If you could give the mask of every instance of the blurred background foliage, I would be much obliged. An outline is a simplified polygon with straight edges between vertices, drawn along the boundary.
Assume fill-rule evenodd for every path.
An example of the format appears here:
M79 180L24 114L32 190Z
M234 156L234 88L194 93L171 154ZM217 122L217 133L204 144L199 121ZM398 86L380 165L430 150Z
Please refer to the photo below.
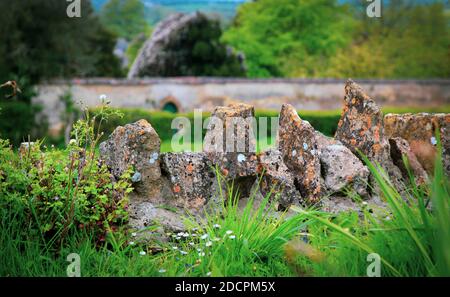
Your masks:
M409 0L383 1L382 18L369 18L366 14L367 1L360 0L281 0L235 1L231 2L187 0L182 2L163 0L81 0L81 18L68 18L66 12L68 2L57 0L0 0L0 83L16 79L23 92L12 99L4 99L10 90L0 88L0 135L16 144L22 141L30 134L33 139L45 130L45 119L40 119L40 125L36 125L36 117L41 107L32 104L32 98L36 93L35 86L43 81L58 78L87 77L124 77L128 68L133 62L143 44L150 36L157 21L175 11L189 12L199 9L208 12L214 20L202 27L186 42L178 45L172 50L188 53L186 61L193 70L174 69L160 76L182 76L187 75L210 76L284 77L385 78L450 78L450 6L447 1L419 0ZM227 45L245 55L246 73L232 63L226 68L217 67L217 61L223 61Z

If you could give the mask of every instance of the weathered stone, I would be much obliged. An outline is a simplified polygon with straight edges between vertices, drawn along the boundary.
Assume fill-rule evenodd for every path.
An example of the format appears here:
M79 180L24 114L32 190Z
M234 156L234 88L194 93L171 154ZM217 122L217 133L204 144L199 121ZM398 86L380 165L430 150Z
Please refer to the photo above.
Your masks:
M100 150L101 158L105 160L106 165L110 168L112 173L116 178L120 177L123 173L131 167L133 170L133 178L136 182L134 186L137 192L148 197L159 198L162 185L160 179L161 175L159 155L160 149L160 140L158 135L151 125L145 120L140 120L135 123L117 127L109 137L108 140L100 144Z
M241 197L249 197L251 194L251 189L257 177L257 157L255 153L227 153L207 152L206 154L213 167L224 178L223 182L230 184L233 183L233 193L239 191Z
M297 202L301 204L302 198L295 186L294 181L294 177L283 161L283 157L280 151L276 150L269 150L258 155L258 174L263 174L260 185L260 191L265 198L268 194L272 200L276 199L279 204L281 209L286 209L292 204Z
M147 201L141 201L136 196L132 199L134 201L139 201L138 203L132 203L128 209L129 215L129 225L131 229L137 231L142 230L142 235L148 237L149 233L146 229L151 226L161 226L165 232L173 232L184 231L185 227L183 223L183 216L187 216L182 210L175 208L171 208L164 205L159 205L159 206Z
M166 153L162 154L162 165L163 175L167 177L169 181L176 200L176 205L194 211L199 211L208 201L211 196L215 194L213 185L215 180L215 175L207 158L205 153L195 153L190 152L186 153Z
M301 120L296 111L290 104L284 104L280 112L278 136L278 148L283 157L283 161L295 177L295 183L297 188L305 200L308 204L319 202L321 193L320 176L320 162L317 147L317 143L315 139L315 132L312 126L306 121Z
M390 156L390 150L389 143L384 134L383 118L383 114L381 110L371 98L355 83L350 79L346 84L345 89L344 108L338 126L336 133L335 138L352 151L355 155L360 156L359 152L365 155L372 162L377 162L386 171L395 187L399 190L403 189L402 177L400 171L393 163ZM374 192L379 193L380 191L371 177L371 184L375 187Z
M405 156L408 162L409 168L413 174L415 178L416 184L423 184L427 181L428 177L426 172L411 149L408 142L399 137L389 139L391 151L391 156L395 164L401 171L405 180L409 180L408 168L406 166L403 160L403 156Z
M207 157L213 166L220 170L221 175L225 178L225 182L229 183L233 182L234 189L239 191L242 197L248 197L252 186L256 179L257 159L255 152L256 150L256 142L253 130L254 110L253 106L245 104L231 104L225 107L216 107L211 117L205 137L203 150L207 153Z
M440 133L443 150L443 160L446 173L450 178L450 114L438 114L421 113L417 114L386 114L384 121L384 125L387 137L393 138L400 137L406 140L409 144L411 150L416 156L419 161L428 174L432 174L434 170L434 163L437 152L437 141L435 133L436 129L440 129Z
M347 188L351 188L358 194L361 196L366 196L368 183L369 171L355 155L346 147L340 144L335 144L326 146L319 150L322 173L326 189L331 193L343 192Z
M256 151L256 140L254 134L253 124L254 116L254 107L250 105L239 103L226 106L216 107L212 114L204 141L204 151L209 152L245 153Z

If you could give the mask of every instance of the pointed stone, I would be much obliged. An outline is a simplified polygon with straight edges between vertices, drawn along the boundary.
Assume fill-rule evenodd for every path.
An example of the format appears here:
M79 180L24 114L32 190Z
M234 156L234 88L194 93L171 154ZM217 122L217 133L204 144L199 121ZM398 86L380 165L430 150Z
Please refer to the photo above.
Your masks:
M315 132L313 128L308 122L301 119L294 108L288 104L283 104L280 114L278 136L278 149L281 153L283 157L283 161L295 177L295 183L297 188L307 203L311 204L319 202L321 196L320 173L320 163L315 136Z
M404 188L402 177L400 170L394 164L390 156L390 146L388 141L384 134L383 115L382 111L370 97L363 91L361 87L351 80L347 81L345 88L344 108L338 126L336 133L335 138L352 151L355 155L359 157L359 152L367 156L370 161L378 163L389 176L391 181L396 188L401 192ZM372 177L371 183L375 188L375 193L380 194L379 189Z

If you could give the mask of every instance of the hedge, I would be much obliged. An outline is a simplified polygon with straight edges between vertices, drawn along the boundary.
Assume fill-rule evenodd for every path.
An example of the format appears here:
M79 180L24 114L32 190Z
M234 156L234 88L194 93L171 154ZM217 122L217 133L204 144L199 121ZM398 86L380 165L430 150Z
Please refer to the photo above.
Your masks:
M162 141L166 141L170 140L175 132L171 127L172 120L178 117L184 117L188 118L193 126L194 113L177 114L160 111L150 111L142 109L135 109L121 108L120 110L123 114L123 118L113 117L103 124L102 129L105 139L118 126L123 126L141 119L146 119L155 129L159 135ZM336 130L341 114L341 110L331 110L329 111L299 111L299 115L303 120L307 120L317 130L329 136L333 136ZM387 108L382 110L386 113L405 113L409 112L416 113L424 110L408 108ZM260 117L277 117L279 113L276 111L258 110L254 113L258 123ZM426 112L450 112L449 106L435 108L427 108ZM203 121L210 117L210 113L202 112ZM270 137L270 119L268 119L268 134ZM97 110L94 109L90 111L95 114ZM207 130L203 129L203 136Z

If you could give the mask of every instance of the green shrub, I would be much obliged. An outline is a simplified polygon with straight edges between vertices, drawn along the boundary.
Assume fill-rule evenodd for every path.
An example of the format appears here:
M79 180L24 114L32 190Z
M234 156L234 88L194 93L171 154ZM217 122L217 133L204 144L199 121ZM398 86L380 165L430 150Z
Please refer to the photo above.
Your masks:
M128 217L127 211L128 193L132 190L130 180L130 171L125 172L120 179L115 180L110 173L105 164L101 163L96 156L96 148L100 134L95 131L89 117L85 120L80 120L76 123L72 134L74 138L66 149L57 151L53 149L42 151L40 141L32 145L27 150L23 150L18 153L14 152L8 141L0 140L0 209L2 217L7 217L20 215L20 219L13 219L16 223L16 228L29 231L37 236L48 249L56 244L62 244L68 234L82 229L95 238L96 242L103 242L107 233L126 222ZM106 109L102 108L97 116L105 118L108 114ZM1 229L5 231L8 227L2 224L9 221L2 221Z

